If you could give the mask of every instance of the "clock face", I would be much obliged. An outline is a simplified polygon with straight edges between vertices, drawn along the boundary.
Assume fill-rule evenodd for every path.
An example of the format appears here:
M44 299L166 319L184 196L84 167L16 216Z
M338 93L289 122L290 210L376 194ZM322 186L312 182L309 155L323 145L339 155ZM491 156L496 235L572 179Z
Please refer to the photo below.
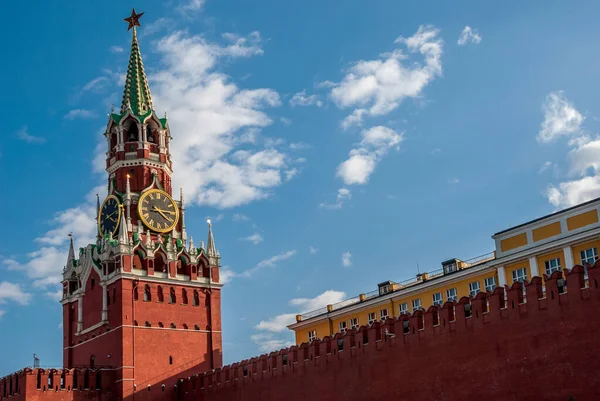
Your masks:
M120 203L118 198L113 195L109 195L104 201L100 209L98 220L98 227L99 233L103 236L109 233L114 235L119 225L121 216L120 209Z
M152 189L142 194L139 199L138 204L138 214L143 224L153 231L162 233L170 231L175 228L178 221L179 214L179 210L175 202L166 192L156 189Z

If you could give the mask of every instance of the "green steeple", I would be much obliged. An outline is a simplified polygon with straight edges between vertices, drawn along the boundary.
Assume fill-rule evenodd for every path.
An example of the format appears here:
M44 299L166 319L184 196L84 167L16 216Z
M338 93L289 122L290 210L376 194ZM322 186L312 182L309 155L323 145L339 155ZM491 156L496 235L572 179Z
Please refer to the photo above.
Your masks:
M120 113L125 113L130 106L134 115L140 116L148 114L153 109L152 100L148 83L144 68L137 38L136 29L133 25L132 43L122 102Z

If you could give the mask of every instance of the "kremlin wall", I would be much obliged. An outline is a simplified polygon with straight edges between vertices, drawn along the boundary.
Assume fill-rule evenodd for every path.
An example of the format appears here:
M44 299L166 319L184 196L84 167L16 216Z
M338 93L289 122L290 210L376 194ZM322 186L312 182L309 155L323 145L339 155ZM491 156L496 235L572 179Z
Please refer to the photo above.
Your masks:
M393 318L341 334L264 355L210 371L174 375L178 384L166 389L159 382L146 388L137 388L130 400L234 401L316 400L376 400L389 399L454 401L477 399L502 400L600 400L600 343L596 340L600 329L600 260L593 266L588 266L588 279L584 279L584 268L578 265L565 273L565 280L559 271L549 277L534 277L528 284L514 283L512 287L479 294L474 298L463 297L457 303L447 302L440 308L433 306L426 311ZM0 380L0 401L41 400L63 401L85 399L120 400L114 389L114 371L98 369L64 370L26 369Z

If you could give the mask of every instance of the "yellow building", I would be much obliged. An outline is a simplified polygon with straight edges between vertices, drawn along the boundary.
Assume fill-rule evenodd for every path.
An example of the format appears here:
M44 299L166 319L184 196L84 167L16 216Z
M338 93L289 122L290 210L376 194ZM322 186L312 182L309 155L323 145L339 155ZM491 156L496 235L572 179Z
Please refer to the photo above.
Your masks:
M411 313L420 308L425 310L433 304L441 304L450 300L456 301L464 296L473 296L482 291L492 291L498 286L510 285L517 281L529 280L534 276L548 275L557 270L570 269L576 264L595 263L600 245L600 197L497 233L491 237L495 240L495 251L474 259L464 261L453 259L442 262L442 269L417 275L416 279L407 280L399 283L388 281L379 284L376 290L306 314L296 316L296 323L287 327L295 331L297 345L303 343L365 325L404 313Z

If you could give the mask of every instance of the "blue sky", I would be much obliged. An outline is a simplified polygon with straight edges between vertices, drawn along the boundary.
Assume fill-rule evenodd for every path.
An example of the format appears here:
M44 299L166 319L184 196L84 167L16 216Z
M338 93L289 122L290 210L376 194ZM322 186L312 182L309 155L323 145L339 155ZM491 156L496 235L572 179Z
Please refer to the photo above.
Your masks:
M34 352L44 365L62 366L61 308L55 297L66 257L67 233L73 232L79 247L94 237L94 195L104 187L102 131L112 102L119 106L131 37L123 20L134 7L143 12L140 44L157 113L169 110L176 186L183 185L188 203L186 226L196 242L206 239L206 217L211 217L227 283L223 290L224 361L228 363L287 345L294 337L285 327L295 314L374 289L378 281L409 279L420 271L440 269L440 262L453 257L467 259L493 250L492 233L600 195L597 85L600 75L597 48L599 3L590 1L462 2L365 1L297 2L222 0L128 4L111 0L100 3L76 2L58 9L49 2L13 2L4 7L8 17L0 27L4 41L0 105L5 114L0 145L0 176L5 189L0 199L3 233L0 243L0 342L4 344L0 376L30 364Z

